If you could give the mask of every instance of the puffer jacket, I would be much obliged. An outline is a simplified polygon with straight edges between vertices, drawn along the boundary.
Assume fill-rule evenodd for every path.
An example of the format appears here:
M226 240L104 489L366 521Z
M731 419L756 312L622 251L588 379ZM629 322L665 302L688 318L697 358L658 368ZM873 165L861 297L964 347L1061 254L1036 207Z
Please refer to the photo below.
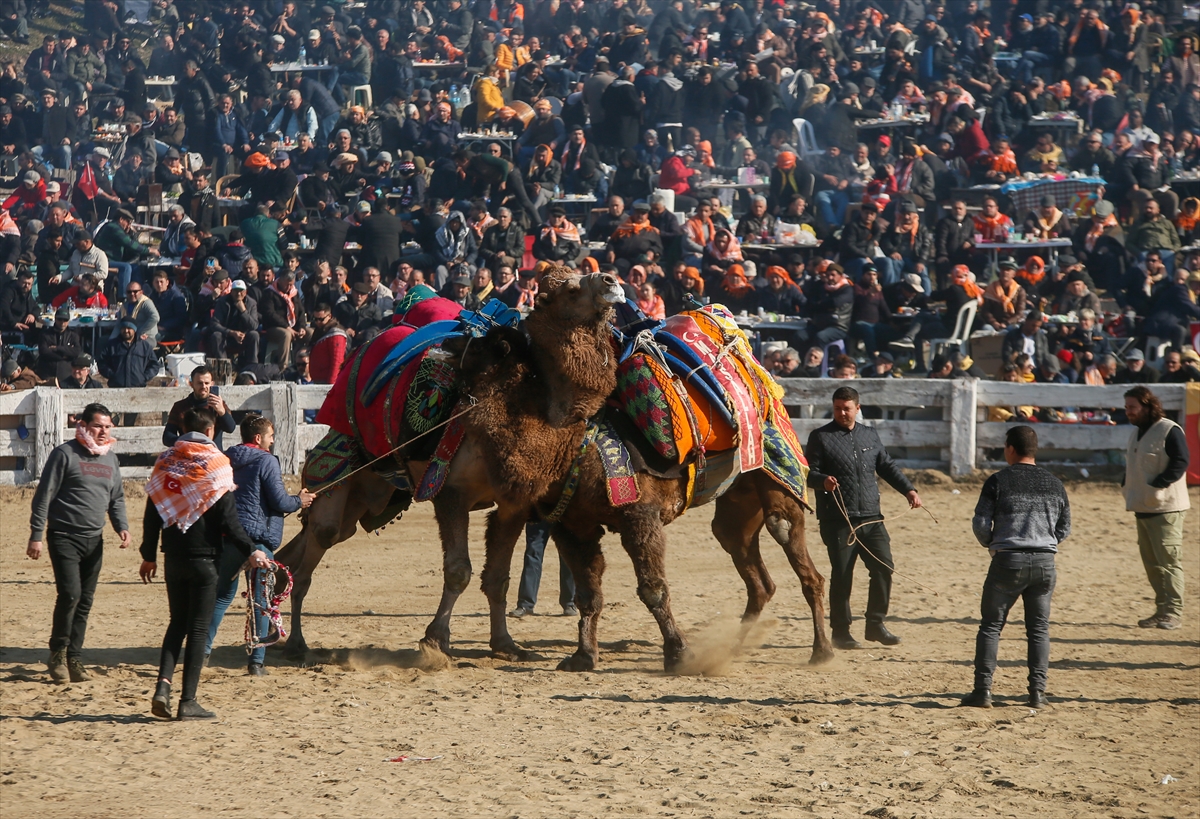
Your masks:
M876 474L903 495L914 489L913 485L889 456L874 428L858 423L850 431L832 422L813 431L804 450L810 466L808 485L816 490L816 508L819 521L826 524L845 523L832 493L824 491L824 480L830 476L836 477L849 516L856 520L882 517Z
M278 459L268 451L251 445L242 444L230 448L225 453L230 460L236 486L235 495L238 517L249 538L256 544L264 545L275 551L282 542L284 516L298 511L301 507L300 497L289 495L284 486Z

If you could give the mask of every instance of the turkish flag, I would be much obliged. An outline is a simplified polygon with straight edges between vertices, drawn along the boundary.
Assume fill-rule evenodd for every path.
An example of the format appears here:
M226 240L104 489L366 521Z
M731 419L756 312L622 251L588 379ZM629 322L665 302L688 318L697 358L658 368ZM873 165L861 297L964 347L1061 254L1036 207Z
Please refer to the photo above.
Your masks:
M89 199L94 199L99 190L92 164L89 162L84 164L83 170L75 186Z

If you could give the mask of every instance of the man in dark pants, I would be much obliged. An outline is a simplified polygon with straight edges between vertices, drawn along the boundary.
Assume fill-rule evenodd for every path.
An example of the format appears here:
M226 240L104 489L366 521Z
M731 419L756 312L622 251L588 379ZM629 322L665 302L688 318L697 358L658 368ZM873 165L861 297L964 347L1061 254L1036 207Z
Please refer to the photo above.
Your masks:
M833 393L833 422L812 432L805 451L810 467L808 486L818 490L817 513L821 535L831 560L830 597L830 618L833 644L842 649L853 649L861 646L850 634L851 613L850 602L855 561L861 557L871 576L866 612L865 639L889 646L899 644L900 638L889 631L883 623L889 607L893 564L888 533L883 523L876 474L906 497L911 508L920 508L922 503L916 489L891 459L874 429L857 422L860 404L858 391L843 386ZM852 528L857 541L851 546Z
M269 556L256 548L239 522L230 460L211 441L217 416L209 407L190 409L183 415L183 432L170 449L159 456L146 488L147 494L139 575L145 584L157 575L157 550L161 533L170 619L162 644L158 683L151 703L154 716L170 718L170 687L185 638L184 677L178 709L178 720L213 719L217 716L200 705L196 696L218 585L217 563L223 549L236 549L253 568L267 568Z
M1046 707L1045 693L1050 649L1049 629L1050 601L1056 582L1055 556L1058 545L1070 535L1070 503L1061 481L1043 468L1036 466L1037 436L1032 427L1021 425L1008 429L1004 453L1008 467L990 477L983 486L972 523L975 538L989 551L993 559L982 592L981 621L976 642L974 691L960 702L965 706L991 708L991 688L997 660L999 638L1011 608L1019 597L1023 599L1028 648L1028 707L1036 709Z
M130 543L121 477L116 454L111 452L112 413L102 405L93 403L84 408L77 423L75 439L56 447L49 456L33 500L27 557L38 560L45 536L54 573L57 593L50 644L49 672L55 683L82 682L91 679L81 663L81 652L103 558L103 531L106 514L120 536L122 550Z
M544 553L549 540L550 524L542 522L527 523L526 530L527 542L518 594L517 606L508 616L519 618L533 614L539 591ZM560 578L559 601L564 616L575 616L578 612L574 603L575 587L573 577L566 563L560 558Z

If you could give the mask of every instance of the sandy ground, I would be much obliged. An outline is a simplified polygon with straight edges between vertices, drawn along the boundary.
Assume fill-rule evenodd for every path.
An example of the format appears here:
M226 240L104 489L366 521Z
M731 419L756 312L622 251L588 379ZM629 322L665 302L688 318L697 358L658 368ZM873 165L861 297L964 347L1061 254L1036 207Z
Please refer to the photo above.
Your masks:
M890 626L905 639L899 648L840 652L833 664L810 668L811 625L799 584L777 549L766 554L779 589L748 650L731 651L745 590L708 530L711 506L688 515L669 529L671 594L678 619L712 676L664 676L657 628L636 596L630 563L610 536L601 671L577 675L553 671L574 644L575 621L554 615L511 622L514 636L540 657L523 665L488 658L486 606L476 581L459 603L450 668L432 673L416 669L416 647L440 592L440 559L430 507L418 508L381 536L361 536L331 551L310 593L307 637L325 663L293 668L272 653L268 679L245 677L240 609L227 619L199 695L221 715L218 723L162 723L148 714L167 602L162 585L141 586L136 552L119 552L111 535L84 656L95 681L67 686L50 685L44 667L54 591L50 565L23 557L30 492L10 489L1 494L0 811L5 817L157 816L774 816L975 817L1197 816L1200 809L1200 611L1192 591L1182 631L1139 631L1134 623L1154 608L1134 542L1134 528L1112 485L1071 485L1076 529L1059 557L1048 709L1036 715L1018 702L1025 689L1023 628L1018 610L1003 637L994 711L954 708L971 683L971 661L986 554L970 537L969 522L978 486L943 484L922 489L940 524L913 513L890 524L900 571L939 591L936 595L901 577L896 580ZM1191 513L1186 546L1188 581L1197 588L1200 515ZM548 556L540 611L557 614L557 557ZM823 573L829 566L813 526L808 539ZM387 762L400 755L442 757L432 762ZM865 578L859 577L854 610L865 604ZM891 493L884 511L899 514L903 500ZM473 543L481 544L482 515L473 521Z

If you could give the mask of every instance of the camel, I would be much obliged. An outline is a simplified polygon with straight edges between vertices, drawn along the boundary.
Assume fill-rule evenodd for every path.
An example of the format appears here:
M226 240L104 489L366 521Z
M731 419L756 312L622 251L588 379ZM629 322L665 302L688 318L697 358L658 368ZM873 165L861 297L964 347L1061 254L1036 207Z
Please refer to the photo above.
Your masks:
M497 508L488 518L486 560L481 580L488 601L494 635L504 629L512 554L531 507L547 517L559 501L570 466L578 456L585 432L583 422L606 385L615 383L616 362L607 326L565 328L551 305L574 286L575 277L548 278L526 325L529 338L511 328L495 328L482 339L448 342L445 348L457 358L466 390L488 408L465 418L467 436L483 453ZM576 602L580 612L578 649L557 667L564 671L594 670L599 659L597 628L603 604L601 581L605 565L599 542L605 528L618 532L638 578L638 595L658 622L664 641L664 665L668 671L679 668L687 647L672 614L665 572L665 540L663 528L686 510L686 479L669 480L638 472L639 501L619 508L610 504L597 448L593 446L581 457L577 489L551 534L576 579ZM754 622L776 590L761 556L759 536L763 527L782 548L801 582L815 625L811 663L828 661L834 654L824 624L824 582L806 548L804 510L796 499L761 469L741 474L718 500L711 530L733 561L748 590L743 624Z
M507 460L516 468L538 477L529 486L526 495L536 498L548 493L553 482L568 471L572 460L556 439L583 434L585 420L598 412L615 387L615 377L607 364L613 356L607 345L612 302L625 298L616 278L608 274L575 275L551 297L540 299L530 322L533 327L554 328L542 333L555 342L544 346L540 356L539 395L551 394L555 397L528 414L533 424L519 450ZM303 607L315 570L329 549L353 536L361 523L365 531L377 529L396 489L372 469L362 469L318 496L303 518L303 528L275 557L292 571L294 578L291 613L291 632L284 648L287 659L303 660L309 648L303 633ZM496 500L486 465L485 441L467 434L452 460L445 483L433 502L444 554L442 595L438 610L421 641L421 647L449 653L450 619L456 601L469 584L472 570L468 549L469 511L490 507ZM492 607L490 648L494 656L512 659L529 657L510 636L502 603L498 612ZM492 512L492 520L499 518L515 528L514 541L527 518L530 502L521 511ZM495 413L496 396L484 394L463 418L485 417ZM429 461L403 459L403 450L395 456L415 479L424 473ZM558 372L559 356L587 374L569 380ZM508 530L489 525L489 553L495 532ZM530 441L552 441L555 446L530 445Z

